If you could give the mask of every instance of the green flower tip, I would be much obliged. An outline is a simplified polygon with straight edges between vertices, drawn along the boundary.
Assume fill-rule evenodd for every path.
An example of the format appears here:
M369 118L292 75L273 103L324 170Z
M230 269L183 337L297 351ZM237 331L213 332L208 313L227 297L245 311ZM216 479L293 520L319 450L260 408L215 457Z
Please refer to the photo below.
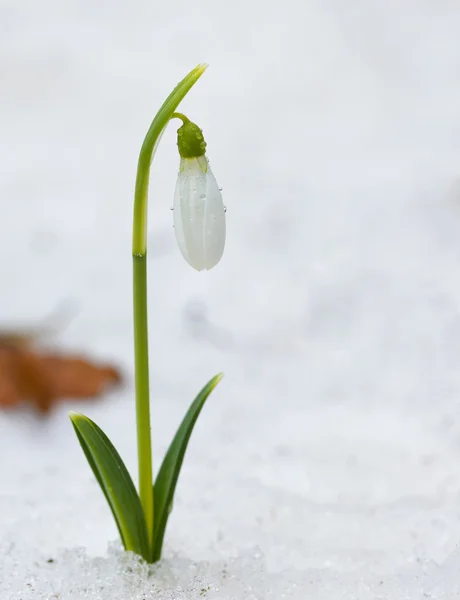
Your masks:
M182 158L193 158L203 156L206 151L206 143L204 139L202 130L194 123L190 121L185 117L183 120L183 124L177 131L177 142L179 153Z

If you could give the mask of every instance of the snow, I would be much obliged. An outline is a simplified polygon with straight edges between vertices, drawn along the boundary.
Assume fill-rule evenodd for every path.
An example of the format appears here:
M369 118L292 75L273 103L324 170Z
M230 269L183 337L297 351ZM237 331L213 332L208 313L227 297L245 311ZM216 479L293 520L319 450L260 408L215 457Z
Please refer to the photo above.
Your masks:
M454 599L460 596L460 277L460 46L458 1L386 0L306 0L175 3L173 7L143 0L120 2L1 0L0 5L0 194L1 318L5 325L37 323L63 301L76 304L79 313L54 342L120 363L126 375L126 387L97 403L69 402L44 421L25 410L0 415L0 600L135 600L197 598L352 600ZM165 560L151 571L118 549L116 528L66 417L70 408L89 414L112 439L133 474L136 470L132 369L131 272L130 244L133 189L137 157L144 134L158 106L180 78L202 60L212 65L180 108L204 130L210 163L223 192L227 211L227 246L222 262L211 272L197 274L184 262L175 244L170 210L178 166L174 127L167 130L153 165L149 228L149 293L154 457L157 465L194 393L216 372L226 373L199 420L185 461L167 534Z

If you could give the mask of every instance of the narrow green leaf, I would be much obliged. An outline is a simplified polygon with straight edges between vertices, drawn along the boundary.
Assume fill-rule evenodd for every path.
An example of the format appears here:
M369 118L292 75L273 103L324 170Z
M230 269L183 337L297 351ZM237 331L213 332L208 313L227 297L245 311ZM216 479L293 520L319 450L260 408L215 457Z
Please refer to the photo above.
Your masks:
M158 561L161 556L163 541L169 514L171 514L175 489L189 440L195 424L207 398L222 378L224 374L219 374L210 380L199 393L191 405L182 422L165 456L155 481L154 490L155 519L154 523L153 562Z
M88 461L112 511L125 549L137 553L148 561L149 557L148 537L144 516L138 494L130 476L118 452L103 431L90 419L84 415L71 411L69 415L79 441Z

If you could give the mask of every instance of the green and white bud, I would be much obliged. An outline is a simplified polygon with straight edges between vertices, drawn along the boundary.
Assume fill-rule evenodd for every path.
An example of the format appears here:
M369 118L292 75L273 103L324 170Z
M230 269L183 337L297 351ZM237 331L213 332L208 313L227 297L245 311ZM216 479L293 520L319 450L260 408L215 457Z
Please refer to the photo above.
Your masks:
M180 251L187 262L198 271L211 269L219 262L223 254L226 235L225 208L223 203L221 191L212 172L207 158L205 154L206 146L201 129L182 115L174 114L185 121L178 131L178 146L180 157L180 167L175 190L174 203L174 225L176 238Z

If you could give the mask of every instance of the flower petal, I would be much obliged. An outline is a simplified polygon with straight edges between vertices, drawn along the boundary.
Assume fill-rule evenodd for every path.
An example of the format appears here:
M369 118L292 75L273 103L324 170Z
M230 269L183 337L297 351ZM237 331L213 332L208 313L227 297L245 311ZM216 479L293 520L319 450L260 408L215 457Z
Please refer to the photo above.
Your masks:
M216 265L222 256L225 244L225 212L221 193L205 156L195 158L182 158L175 191L174 206L174 223L176 238L181 252L186 261L197 270L210 269Z

